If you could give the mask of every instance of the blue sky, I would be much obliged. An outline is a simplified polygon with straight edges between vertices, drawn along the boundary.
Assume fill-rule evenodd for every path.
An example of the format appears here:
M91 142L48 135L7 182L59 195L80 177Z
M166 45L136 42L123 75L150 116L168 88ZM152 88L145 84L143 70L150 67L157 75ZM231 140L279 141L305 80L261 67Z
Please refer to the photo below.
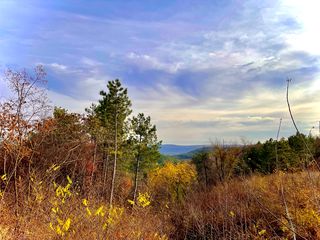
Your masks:
M318 12L320 5L317 0L281 0L259 1L252 0L190 1L148 0L104 1L100 0L84 1L0 0L0 71L8 67L32 69L36 64L43 64L48 72L48 93L53 105L61 106L77 112L83 112L84 108L99 99L99 90L105 89L107 80L119 78L128 89L135 113L143 112L151 116L158 129L158 135L165 143L188 144L205 144L218 139L232 142L264 140L276 136L279 119L283 118L282 136L289 136L295 132L289 119L285 100L286 78L292 78L291 99L295 116L301 131L307 133L320 119L319 103L320 77L320 36L319 32L320 18ZM7 93L2 79L0 85L2 97Z

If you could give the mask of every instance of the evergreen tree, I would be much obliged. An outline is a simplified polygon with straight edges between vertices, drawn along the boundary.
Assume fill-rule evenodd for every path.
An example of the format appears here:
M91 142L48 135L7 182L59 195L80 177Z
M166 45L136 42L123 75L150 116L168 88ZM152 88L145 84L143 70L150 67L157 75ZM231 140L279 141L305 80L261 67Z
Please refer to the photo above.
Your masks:
M99 92L102 97L95 109L96 114L100 120L102 127L108 129L108 138L104 141L109 143L112 149L113 161L113 167L111 184L110 197L109 202L111 207L113 201L117 164L118 156L125 139L126 128L127 124L126 121L127 117L131 114L131 102L129 98L127 93L127 89L122 87L121 83L118 79L108 82L107 89L108 87L108 92L103 91Z
M192 162L196 167L198 175L198 179L200 183L203 183L204 181L205 187L208 187L213 182L212 175L213 175L212 172L213 167L212 164L212 159L210 159L209 152L207 152L203 151L205 152L200 152L196 154L192 157Z
M145 117L143 113L139 113L137 116L132 118L131 123L131 127L132 133L129 140L133 147L135 153L134 174L134 184L133 201L136 202L137 193L138 189L138 184L139 174L141 171L149 169L156 164L160 157L159 149L161 142L157 140L156 130L156 126L151 124L151 120L150 116Z

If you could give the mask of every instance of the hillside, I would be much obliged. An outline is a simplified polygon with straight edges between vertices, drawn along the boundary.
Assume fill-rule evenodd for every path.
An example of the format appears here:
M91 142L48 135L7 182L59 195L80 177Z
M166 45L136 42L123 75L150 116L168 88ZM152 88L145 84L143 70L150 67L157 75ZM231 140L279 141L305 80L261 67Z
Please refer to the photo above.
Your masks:
M280 172L265 176L254 175L243 178L236 178L213 186L204 191L200 189L189 192L183 203L177 204L170 203L165 205L139 197L141 206L135 208L115 206L107 220L110 222L107 235L112 239L142 239L163 240L174 239L178 240L193 239L298 239L319 239L320 235L319 193L320 185L320 176L318 172L309 172L304 171L296 173L288 173ZM60 199L52 186L48 185L46 191L40 192L44 200L38 199L33 204L29 203L29 214L20 216L18 220L14 213L14 209L7 205L2 205L0 220L0 239L21 239L19 233L15 232L14 225L17 221L21 223L20 231L26 239L63 239L71 237L75 239L102 239L98 237L106 234L102 228L106 212L107 206L97 198L83 199L76 194L74 190L69 190L67 186L61 189L71 195L65 198L65 202L59 204L58 212L54 213L58 208L53 207L50 214L63 219L62 224L53 219L49 224L48 220L51 204L47 199ZM54 226L53 232L49 229Z
M188 153L197 149L204 147L206 145L183 145L167 144L163 144L160 149L160 153L164 155L176 155Z
M200 152L207 152L213 149L212 148L211 146L203 146L201 147L196 149L188 152L175 155L172 156L176 158L176 159L183 160L188 160L192 159L192 157L196 154Z
M177 209L174 224L176 230L174 239L288 239L320 239L319 188L319 181L320 177L319 172L304 171L297 173L288 173L280 172L265 176L261 176L255 175L250 177L233 179L222 184L219 184L206 191L197 191L188 196L184 204Z

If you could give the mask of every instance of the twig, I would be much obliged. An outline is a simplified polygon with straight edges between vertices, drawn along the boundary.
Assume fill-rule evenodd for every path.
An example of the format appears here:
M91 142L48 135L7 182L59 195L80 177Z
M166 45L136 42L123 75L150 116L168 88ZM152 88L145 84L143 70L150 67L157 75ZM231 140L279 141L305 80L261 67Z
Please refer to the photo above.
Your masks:
M307 240L307 239L294 229L294 230L286 223L274 213L267 207L262 204L258 197L254 194L251 195L254 199L261 207L261 209L263 209L267 212L272 216L274 217L275 221L276 221L282 224L287 227L289 231L290 231L295 235L299 236L300 239L304 239ZM246 181L245 184L246 186L247 184L248 189L250 189Z
M285 199L283 185L281 182L281 192L282 198L285 208L287 218L290 225L291 231L293 234L293 239L296 240L296 231L291 218L289 212L287 204Z
M288 78L287 81L287 85L286 98L289 112L291 119L296 130L299 135L300 133L300 132L296 124L293 116L292 113L289 101L289 83L293 80Z
M301 135L299 130L296 124L293 116L292 113L289 100L289 83L293 80L288 78L287 81L287 88L286 97L288 108L290 115L292 121L295 128L297 132L298 136L300 136L306 148L312 159L312 162L314 162L319 171L320 169L320 167L314 157L308 145L305 140Z
M277 171L279 167L278 164L278 141L281 127L282 119L281 117L280 119L279 126L278 128L276 140L275 150L276 158L276 169Z

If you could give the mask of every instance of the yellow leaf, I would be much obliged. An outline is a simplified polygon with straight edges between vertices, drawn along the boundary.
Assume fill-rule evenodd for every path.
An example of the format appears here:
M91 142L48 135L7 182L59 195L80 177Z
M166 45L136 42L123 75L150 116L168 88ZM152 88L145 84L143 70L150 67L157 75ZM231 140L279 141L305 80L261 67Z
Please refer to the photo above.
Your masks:
M87 199L83 199L82 202L84 206L88 206L88 202Z
M64 224L63 220L62 220L59 218L57 218L57 222L58 220L59 225L63 225Z
M52 229L54 231L53 225L51 221L49 225L50 229Z
M70 177L68 175L67 177L67 181L68 179L69 184L72 184L72 181Z
M6 181L7 179L7 175L5 174L4 173L1 177L1 178L2 181Z
M64 232L61 230L60 226L57 226L56 229L56 233L59 235L64 236Z
M58 211L58 207L50 209L55 213L59 212Z
M53 169L53 171L57 171L60 167L59 164L57 167L56 165Z
M89 208L87 206L86 211L89 216L93 215L92 214Z
M104 231L107 227L107 224L105 222L103 225L103 229Z
M266 230L264 229L260 231L257 233L261 236L265 234L266 232Z
M104 216L105 215L103 211L103 206L101 206L96 210L95 215L97 215L100 216L98 215Z
M71 222L71 220L69 217L65 222L62 227L63 231L65 231L65 232L69 230Z
M233 217L235 216L235 213L232 211L230 211L229 214L232 218Z

